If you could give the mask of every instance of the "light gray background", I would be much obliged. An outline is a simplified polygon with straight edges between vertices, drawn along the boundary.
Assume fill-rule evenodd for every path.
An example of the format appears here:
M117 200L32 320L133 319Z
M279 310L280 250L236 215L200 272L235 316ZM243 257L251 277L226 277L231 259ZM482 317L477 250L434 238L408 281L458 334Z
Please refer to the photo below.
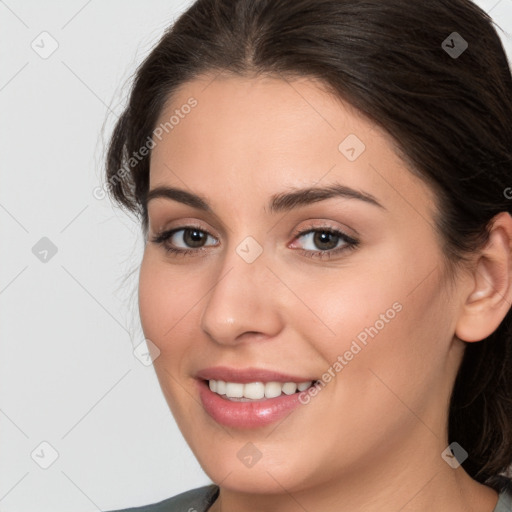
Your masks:
M128 90L130 76L166 28L191 2L173 0L74 0L70 1L0 0L0 223L3 243L0 270L0 512L85 512L148 504L209 482L183 440L164 401L152 367L141 364L132 351L143 340L136 304L137 267L143 250L139 226L129 217L112 207L107 198L96 199L92 191L102 183L104 145ZM512 53L512 0L482 0L477 3L488 11L506 33L501 35L510 57ZM42 262L31 249L45 236L57 247L57 253ZM41 468L55 457L54 449L59 456L48 469ZM59 46L49 58L45 55L57 42Z

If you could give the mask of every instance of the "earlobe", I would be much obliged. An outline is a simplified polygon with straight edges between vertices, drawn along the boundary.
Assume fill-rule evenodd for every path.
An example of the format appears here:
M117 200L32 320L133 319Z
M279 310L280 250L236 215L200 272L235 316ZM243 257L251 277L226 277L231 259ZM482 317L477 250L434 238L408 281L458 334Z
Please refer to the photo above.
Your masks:
M502 212L494 217L488 241L480 251L474 270L471 274L472 284L471 290L467 296L456 326L455 335L460 339L467 342L481 341L493 333L499 326L511 307L512 301L512 218L508 212Z

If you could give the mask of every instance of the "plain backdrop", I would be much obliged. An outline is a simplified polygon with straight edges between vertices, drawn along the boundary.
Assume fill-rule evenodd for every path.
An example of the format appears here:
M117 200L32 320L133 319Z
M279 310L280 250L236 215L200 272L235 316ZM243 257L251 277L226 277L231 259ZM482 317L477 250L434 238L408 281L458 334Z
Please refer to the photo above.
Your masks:
M72 0L66 1L0 0L0 226L2 238L0 273L0 512L90 512L152 503L209 482L181 436L168 409L151 365L146 366L133 353L143 340L136 305L137 268L143 250L140 228L132 219L93 193L101 183L105 143L117 116L121 113L133 72L172 21L192 2L169 0ZM512 0L484 0L476 2L489 12L506 33L500 33L510 58L512 54Z

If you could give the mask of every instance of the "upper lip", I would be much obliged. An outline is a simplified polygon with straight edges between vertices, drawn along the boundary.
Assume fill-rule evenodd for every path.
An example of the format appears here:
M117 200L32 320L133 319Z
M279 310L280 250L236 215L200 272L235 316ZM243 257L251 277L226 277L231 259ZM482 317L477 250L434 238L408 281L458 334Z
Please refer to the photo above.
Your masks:
M221 380L227 382L243 383L260 382L280 382L284 383L289 382L299 383L317 380L315 378L286 374L281 372L256 368L247 368L241 369L219 366L202 369L197 373L196 378L206 380Z

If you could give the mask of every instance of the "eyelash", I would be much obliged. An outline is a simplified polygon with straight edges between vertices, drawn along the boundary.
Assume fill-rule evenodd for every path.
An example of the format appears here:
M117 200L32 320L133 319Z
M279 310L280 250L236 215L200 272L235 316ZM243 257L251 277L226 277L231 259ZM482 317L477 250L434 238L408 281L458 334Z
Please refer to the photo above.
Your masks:
M338 248L321 251L315 251L300 249L293 249L299 251L304 255L311 258L329 259L334 256L346 251L352 251L359 245L359 241L332 227L325 226L312 228L294 233L294 239L308 234L317 232L326 233L333 235L343 241L346 245ZM183 231L189 229L198 231L212 237L212 235L198 226L188 225L162 232L151 239L152 242L163 246L167 253L174 256L183 256L192 255L196 256L207 251L204 247L193 249L180 249L171 246L166 243L176 232Z

